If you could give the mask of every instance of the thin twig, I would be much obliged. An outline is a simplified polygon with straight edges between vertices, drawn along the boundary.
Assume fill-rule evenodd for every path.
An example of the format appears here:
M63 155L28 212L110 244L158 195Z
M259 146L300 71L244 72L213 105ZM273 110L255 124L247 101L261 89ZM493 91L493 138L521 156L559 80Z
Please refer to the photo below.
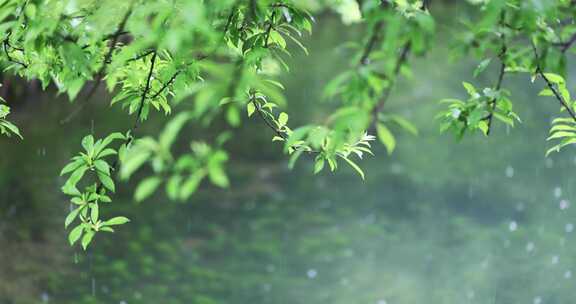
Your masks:
M96 75L96 82L90 91L87 95L86 100L90 100L93 95L101 83L103 76L103 74L107 66L111 61L112 56L116 48L119 38L124 31L125 26L132 12L132 8L129 8L123 17L123 18L119 24L118 28L112 36L110 45L109 49L104 58L103 63Z
M104 40L112 39L109 49L104 58L102 65L96 74L96 81L84 99L86 101L80 105L66 117L60 121L60 124L66 124L82 111L86 105L91 99L94 95L101 83L104 76L104 73L107 66L111 61L112 56L118 42L120 36L124 34L124 28L132 11L131 7L125 14L119 25L117 29L111 36L107 36ZM149 54L143 54L146 56Z
M164 83L162 87L154 94L151 97L151 99L155 99L156 98L166 89L167 89L182 71L183 70L177 70L166 83Z
M253 104L258 115L268 128L275 132L279 138L280 137L285 141L289 140L287 134L276 127L273 124L270 120L266 118L266 112L262 110L261 106L259 104L256 100L255 94L251 92L250 102ZM319 150L314 150L309 147L301 145L293 145L288 148L293 152L298 151L299 148L302 151L311 154L318 154L322 152Z
M505 40L505 36L502 34L501 38L502 40L502 47L500 52L498 56L500 60L500 68L498 78L495 87L495 91L499 91L501 87L505 73L506 65L504 57L507 51L507 45ZM487 128L486 135L490 135L494 114L496 110L497 102L497 98L495 97L490 100L490 104L491 108L489 113L486 119L487 121Z
M406 62L412 46L410 40L404 44L404 45L396 62L393 73L393 78L389 79L389 84L384 90L380 99L376 106L373 108L372 117L373 115L372 126L374 126L377 122L379 113L382 111L391 93L391 91L395 84L395 80L398 76L400 72L402 65Z
M10 47L12 48L10 44L8 38L9 40L10 33L9 33L7 38L4 39L3 44L3 48L6 56L8 60L9 61L16 64L21 65L24 69L28 68L28 66L26 63L16 60L9 54L8 47Z
M571 47L575 42L576 44L576 33L574 33L570 38L569 40L561 44L561 51L562 53L566 53Z
M147 95L150 89L150 85L153 73L156 60L158 52L157 54L156 50L153 54L151 61L150 67L143 92L142 93L140 102L139 107L137 113L136 120L131 130L132 132L136 130L140 121L142 120L141 116L144 106Z
M492 98L490 102L491 107L490 114L489 112L487 119L486 117L487 123L487 130L486 135L489 135L491 131L491 128L493 120L494 113L496 109L497 102L497 98ZM495 88L496 91L500 90L503 79L505 72L506 65L505 65L504 61L502 61L500 67L500 69L498 79Z
M266 48L268 48L269 40L270 35L273 28L274 20L274 19L276 15L276 11L277 10L273 9L270 19L268 27L265 33L265 37L264 46Z
M264 123L280 137L286 140L287 138L286 134L277 128L265 117L265 113L264 112L261 108L259 104L256 100L255 94L252 94L252 97L250 101L254 106L259 116Z
M376 43L379 39L380 33L381 30L384 25L384 21L378 21L373 27L371 36L368 41L364 49L361 57L359 61L359 65L366 65L369 63L369 59L368 61L370 55L373 50Z
M550 81L542 70L540 63L540 57L536 45L532 41L532 47L534 54L536 62L536 73L542 77L546 83L548 87L553 93L555 97L559 102L561 106L565 108L573 120L576 121L576 114L564 99L558 91L554 84Z
M379 114L383 109L388 99L395 84L397 78L400 72L402 67L408 59L409 54L412 48L412 44L410 40L404 43L404 44L396 61L395 66L393 72L393 78L389 79L389 83L382 93L380 99L372 111L372 118L371 127L373 130L377 123ZM424 11L428 9L431 1L424 1L420 7L420 10ZM382 7L387 7L384 3Z

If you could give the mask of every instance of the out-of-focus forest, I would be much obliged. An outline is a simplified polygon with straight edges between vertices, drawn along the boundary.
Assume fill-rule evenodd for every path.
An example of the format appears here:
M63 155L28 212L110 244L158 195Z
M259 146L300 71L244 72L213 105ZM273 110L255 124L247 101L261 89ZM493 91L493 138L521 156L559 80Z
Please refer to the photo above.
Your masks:
M545 158L547 129L558 108L556 103L536 97L542 86L530 85L529 75L512 75L505 79L506 88L514 92L515 108L524 121L513 129L498 124L489 137L472 136L459 140L440 134L432 114L443 108L437 101L447 96L466 96L460 82L471 75L479 62L472 58L450 59L449 29L458 25L453 16L467 13L467 6L457 1L439 1L431 11L437 20L438 33L433 51L411 59L412 74L398 81L386 108L404 115L416 124L420 134L398 133L396 151L388 156L383 146L375 146L375 155L362 161L367 180L362 182L351 168L315 175L310 171L312 159L303 159L290 171L280 147L269 142L273 132L254 119L233 130L235 136L226 145L231 158L227 166L231 186L227 190L205 184L187 202L170 202L161 191L138 205L131 198L135 182L120 188L107 213L127 215L132 221L113 234L101 236L86 251L69 245L63 224L70 207L67 198L59 190L65 178L58 176L63 165L70 159L84 134L106 134L125 126L127 117L119 107L108 107L110 97L102 89L71 121L61 121L78 108L63 96L56 96L53 87L44 92L38 83L4 77L2 94L12 107L11 118L25 134L24 141L0 136L0 304L50 303L121 303L209 304L222 303L364 303L375 304L418 303L442 304L483 303L569 303L573 298L573 288L576 278L574 189L576 160L570 148ZM297 53L290 59L291 71L282 75L291 120L304 123L322 115L330 105L322 102L323 88L331 77L346 68L348 52L335 46L359 36L362 25L342 25L341 16L331 11L319 15L312 35L303 38L310 54ZM166 122L161 115L152 117L138 129L142 134L155 134ZM218 128L217 123L208 129L185 128L186 138L204 137ZM491 66L475 80L479 83L492 84L497 66ZM568 80L576 76L573 63L568 64ZM185 149L190 143L180 138L177 149Z

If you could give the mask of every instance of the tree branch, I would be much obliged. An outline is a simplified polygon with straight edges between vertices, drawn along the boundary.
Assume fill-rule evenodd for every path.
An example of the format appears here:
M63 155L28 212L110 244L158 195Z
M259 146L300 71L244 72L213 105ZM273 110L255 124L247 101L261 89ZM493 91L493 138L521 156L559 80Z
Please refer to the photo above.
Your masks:
M391 91L395 84L396 79L400 72L402 66L406 63L407 59L412 47L411 41L407 41L403 46L397 59L393 72L393 78L388 80L390 81L389 85L385 88L379 101L373 109L372 112L372 120L371 127L373 130L378 120L378 115L383 109L391 93ZM420 10L426 11L429 6L431 1L424 1L420 7Z
M120 36L126 33L124 30L124 28L132 12L132 8L129 8L120 23L116 31L111 35L106 36L104 40L112 39L109 49L104 58L102 65L96 74L96 81L92 88L87 94L85 98L85 102L79 106L67 116L59 122L60 124L64 124L68 122L81 112L94 95L101 83L104 75L103 75L107 66L111 61L112 56L118 42ZM150 54L151 53L146 53L140 56L144 57Z
M378 119L378 115L382 110L388 99L390 95L391 91L395 84L395 80L399 74L402 66L407 60L409 54L411 49L411 42L409 41L404 44L404 45L396 62L393 73L393 77L390 81L389 85L385 88L379 101L373 109L372 114L373 117L372 124L373 127L375 125Z
M16 64L21 65L24 69L28 68L28 66L26 63L16 60L9 54L8 47L13 48L10 44L9 42L9 38L11 33L10 32L6 38L5 38L3 42L3 46L4 52L8 60L9 61Z
M507 51L507 46L504 35L502 33L502 47L500 52L498 56L501 63L499 72L498 79L495 86L495 90L499 92L504 77L506 66L504 59L504 57ZM496 109L497 103L497 98L491 98L490 103L491 109L486 119L488 124L487 129L486 135L490 135L493 119L494 113Z
M125 14L122 19L117 29L111 37L112 41L111 41L109 49L104 58L103 63L96 75L97 79L93 87L86 96L86 100L90 100L93 95L101 83L103 76L103 74L107 66L111 61L111 59L117 44L120 37L124 31L125 26L132 12L132 8L130 7Z
M536 73L542 77L548 87L553 93L555 97L559 102L561 106L565 108L573 120L576 121L576 114L564 99L558 91L552 82L548 79L544 73L541 68L539 54L535 44L532 41L532 47L534 54L536 62Z
M273 8L268 27L265 33L265 37L264 46L266 48L268 48L269 41L269 37L274 23L274 19L276 15L276 10Z
M149 70L144 89L141 95L141 98L135 122L131 130L133 133L137 128L140 120L141 121L142 120L141 116L144 106L147 95L150 89L150 85L154 69L155 64L157 57L157 51L154 51L151 61Z
M380 32L384 25L384 21L378 21L373 27L371 36L368 41L364 49L361 57L359 61L359 65L367 65L369 62L369 57L374 48L375 44L379 40Z
M154 94L149 98L154 99L158 97L163 91L169 87L169 86L176 78L182 71L183 70L177 70L166 83L164 83L162 87Z
M576 33L574 33L570 38L568 41L557 44L555 45L560 46L560 50L562 53L566 53L576 41Z

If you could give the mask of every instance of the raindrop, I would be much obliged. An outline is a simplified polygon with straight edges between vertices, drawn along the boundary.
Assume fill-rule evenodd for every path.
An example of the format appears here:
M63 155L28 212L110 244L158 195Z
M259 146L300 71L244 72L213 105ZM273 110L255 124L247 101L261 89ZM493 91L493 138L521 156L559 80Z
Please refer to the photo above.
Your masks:
M505 172L506 177L511 178L514 176L514 168L510 165L506 167Z
M341 278L340 280L340 284L344 286L347 286L349 284L349 280L346 278Z
M390 169L391 173L396 174L400 174L404 172L404 168L401 164L397 163L393 163L390 167Z
M187 232L191 232L192 230L192 219L190 218L187 219L186 228Z
M559 256L555 255L554 255L551 260L551 262L553 265L558 264L559 260Z
M41 295L41 301L45 303L49 302L50 301L50 297L48 293L44 292Z
M459 109L454 109L456 108L452 109L451 114L451 116L455 119L456 119L460 116L461 112Z
M287 22L290 23L292 20L292 16L291 16L289 11L286 7L282 7L282 12Z
M271 264L268 264L266 267L267 272L270 272L271 273L275 271L275 266Z
M567 200L561 200L559 204L559 208L562 210L564 210L568 208L569 208L570 204Z
M376 216L372 213L371 213L366 216L365 216L363 220L365 224L374 224L376 220Z
M387 304L387 301L383 299L379 299L376 303L377 304Z
M79 24L80 26L81 20L77 18L73 18L70 22L71 26L74 28L78 27Z
M43 147L39 149L38 149L37 153L38 155L43 157L44 156L46 155L46 149L47 148Z
M533 304L541 304L542 302L542 298L538 296L533 299Z
M556 188L555 186L553 193L554 193L554 197L559 198L560 198L562 194L562 190L558 185Z
M123 300L122 300L118 303L121 304L127 304L127 302Z
M324 209L330 208L332 205L332 201L328 200L324 200L320 202L319 208Z
M511 221L509 224L509 230L512 232L517 230L518 226L519 225L515 222L517 221Z
M313 279L317 276L317 271L314 269L309 269L306 274L308 278Z
M535 248L535 244L533 242L529 242L526 246L526 251L528 252L532 252Z
M566 270L568 271L565 271L564 276L565 279L570 279L572 276L572 272L570 270Z
M263 285L262 288L263 286L263 291L266 292L270 292L272 288L271 284L266 283L266 284Z
M553 167L554 163L553 159L549 158L546 158L545 161L545 167L549 169Z
M516 210L519 212L523 212L525 210L525 206L524 203L518 203L516 206Z
M572 223L568 223L565 225L565 229L566 233L571 233L574 229L574 225Z
M353 249L349 248L348 248L344 250L343 255L346 257L353 257L354 255L355 254Z
M470 301L471 300L475 297L475 292L473 290L469 290L467 293L467 297Z

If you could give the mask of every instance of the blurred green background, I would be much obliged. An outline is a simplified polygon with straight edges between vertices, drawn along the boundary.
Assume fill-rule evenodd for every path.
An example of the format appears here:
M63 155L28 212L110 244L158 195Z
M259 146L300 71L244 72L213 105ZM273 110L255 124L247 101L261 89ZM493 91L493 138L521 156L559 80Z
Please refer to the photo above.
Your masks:
M570 149L545 159L547 129L558 108L554 100L536 96L543 84L531 83L526 75L505 76L504 87L509 89L523 123L513 130L499 125L489 138L470 136L460 142L446 135L440 135L434 118L440 98L466 95L460 84L464 80L490 86L497 72L489 69L475 80L471 76L477 62L473 58L449 60L448 37L460 8L443 4L431 11L440 21L437 47L423 58L411 58L413 76L398 83L385 110L405 115L417 125L421 133L416 137L398 131L398 150L389 157L379 144L375 156L361 162L368 176L365 183L347 167L333 175L325 172L315 177L305 159L290 172L280 146L270 142L271 132L257 120L246 120L226 147L232 156L228 168L232 185L228 191L205 186L185 204L171 202L160 194L137 206L131 199L133 185L123 184L112 206L106 209L107 215L126 215L133 220L113 235L99 235L87 253L68 246L63 222L69 205L59 189L63 181L57 174L77 148L84 133L103 134L125 128L130 119L116 107L109 108L105 93L95 99L74 120L63 124L59 122L77 107L51 92L42 92L34 85L13 84L10 91L15 122L23 129L25 141L0 137L0 304L43 303L199 303L373 304L530 303L571 303L576 276L574 189L576 160ZM292 70L283 77L292 120L300 123L320 120L332 107L321 99L323 86L337 73L347 68L348 54L337 45L362 37L361 25L345 29L336 15L326 13L319 18L314 34L306 40L311 55L291 58ZM207 130L192 126L182 132L181 149L186 148L190 140L206 138L224 125ZM156 134L166 119L158 114L140 128L140 134Z

